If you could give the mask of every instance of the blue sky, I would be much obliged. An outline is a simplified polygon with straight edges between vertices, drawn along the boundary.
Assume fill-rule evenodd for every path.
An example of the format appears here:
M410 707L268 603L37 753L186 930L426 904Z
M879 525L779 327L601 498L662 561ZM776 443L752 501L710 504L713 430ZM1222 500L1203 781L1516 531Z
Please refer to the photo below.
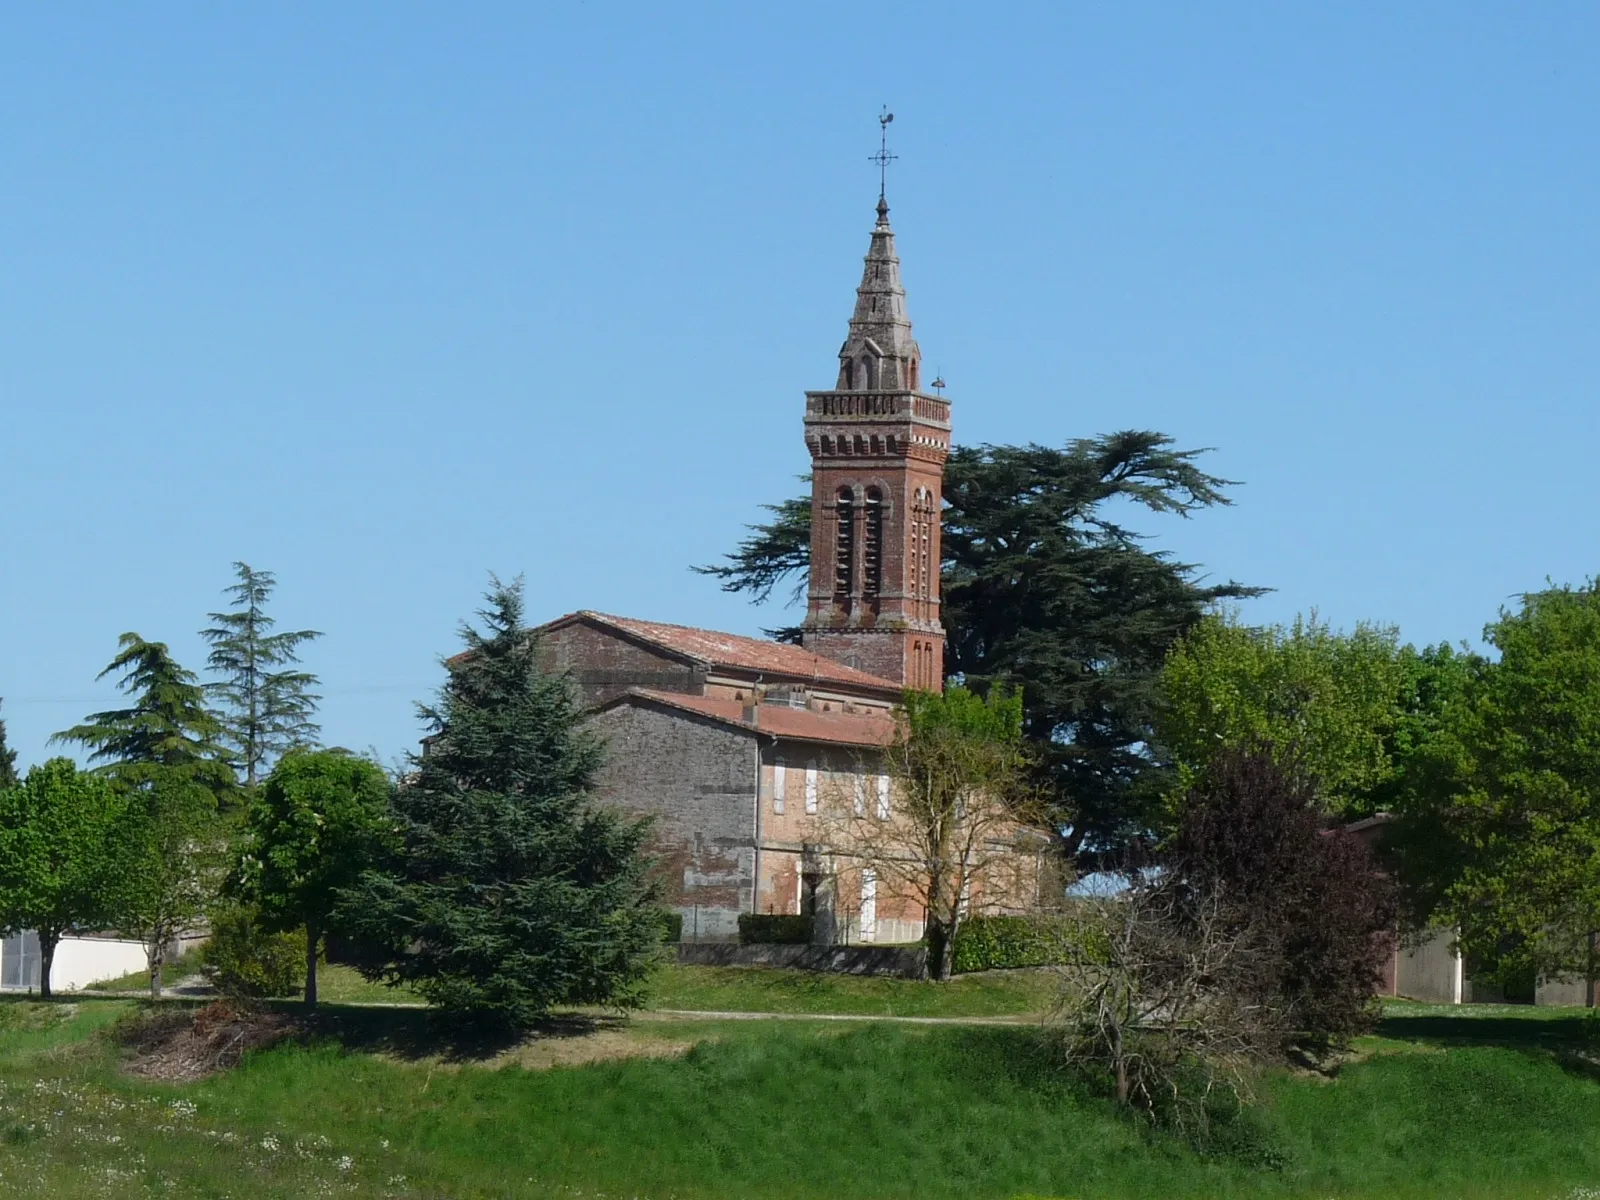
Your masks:
M326 738L391 757L414 743L413 702L427 693L490 572L524 573L534 618L585 607L753 633L774 620L686 570L731 546L760 503L788 495L804 466L802 391L830 385L876 201L876 112L896 111L890 195L913 319L927 362L948 378L958 442L1052 442L1133 426L1168 431L1241 486L1234 509L1146 524L1158 543L1222 576L1276 587L1246 615L1272 621L1314 607L1336 623L1386 619L1416 641L1471 638L1515 592L1596 571L1600 270L1600 8L1552 2L1527 6L1477 4L361 4L13 6L0 23L0 684L12 743L33 762L48 736L115 694L93 678L130 628L201 664L200 628L239 558L279 574L279 620L326 631L307 661L324 678Z

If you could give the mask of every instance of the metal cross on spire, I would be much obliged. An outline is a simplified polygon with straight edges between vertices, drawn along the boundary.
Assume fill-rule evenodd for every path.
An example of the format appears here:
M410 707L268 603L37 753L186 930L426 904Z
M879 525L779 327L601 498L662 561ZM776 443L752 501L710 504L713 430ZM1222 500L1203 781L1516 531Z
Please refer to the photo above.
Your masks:
M885 199L887 166L893 161L897 160L898 156L889 152L887 148L887 127L894 119L894 114L888 111L885 104L878 119L880 123L880 152L870 157L868 161L880 165L880 203Z

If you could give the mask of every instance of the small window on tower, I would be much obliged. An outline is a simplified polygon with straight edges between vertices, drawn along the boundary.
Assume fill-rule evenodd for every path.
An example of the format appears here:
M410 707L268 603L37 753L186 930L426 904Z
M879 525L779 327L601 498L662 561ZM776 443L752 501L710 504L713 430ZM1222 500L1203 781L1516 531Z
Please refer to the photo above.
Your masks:
M883 527L883 495L877 488L868 488L865 497L865 514L863 548L863 590L866 595L875 596L881 591Z
M854 390L855 385L854 380L855 373L853 360L847 359L843 362L842 377L842 385L844 390Z
M851 593L855 535L854 520L854 499L850 488L841 488L836 499L836 542L834 590L836 598L848 597Z

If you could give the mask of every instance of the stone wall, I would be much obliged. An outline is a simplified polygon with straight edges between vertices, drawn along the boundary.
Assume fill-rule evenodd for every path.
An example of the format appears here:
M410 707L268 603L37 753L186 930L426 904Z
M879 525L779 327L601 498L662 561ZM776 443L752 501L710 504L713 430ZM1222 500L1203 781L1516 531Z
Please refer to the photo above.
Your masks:
M580 690L582 707L596 707L635 687L699 695L705 683L704 673L696 667L622 637L615 632L579 621L542 633L539 644L542 664L547 670L570 670Z
M691 715L640 703L625 703L596 714L591 725L607 742L610 751L599 781L599 798L626 811L655 818L652 841L664 890L663 902L684 913L686 937L697 926L700 939L737 939L737 915L751 911L754 879L754 808L758 775L755 735Z

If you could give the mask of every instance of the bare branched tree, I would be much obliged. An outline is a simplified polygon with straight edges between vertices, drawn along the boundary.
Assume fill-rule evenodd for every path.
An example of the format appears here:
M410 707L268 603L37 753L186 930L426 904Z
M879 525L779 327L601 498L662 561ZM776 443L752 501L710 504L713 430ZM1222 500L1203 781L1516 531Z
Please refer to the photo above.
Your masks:
M1220 1091L1233 1103L1248 1103L1259 1068L1281 1050L1285 1034L1278 1011L1253 999L1276 968L1275 956L1254 931L1254 926L1220 896L1197 897L1167 883L1136 883L1125 895L1091 902L1080 909L1086 928L1062 946L1064 986L1058 1012L1069 1062L1103 1070L1111 1076L1118 1101L1184 1127L1205 1122L1209 1105Z
M994 692L986 699L954 686L942 694L909 693L899 719L896 736L874 768L866 761L832 789L819 809L817 833L832 854L872 871L887 893L918 904L923 910L929 974L942 980L950 975L955 937L975 898L1021 908L1037 906L1051 846L1048 837L1032 823L1028 754L1021 738L1021 705L1016 698Z

